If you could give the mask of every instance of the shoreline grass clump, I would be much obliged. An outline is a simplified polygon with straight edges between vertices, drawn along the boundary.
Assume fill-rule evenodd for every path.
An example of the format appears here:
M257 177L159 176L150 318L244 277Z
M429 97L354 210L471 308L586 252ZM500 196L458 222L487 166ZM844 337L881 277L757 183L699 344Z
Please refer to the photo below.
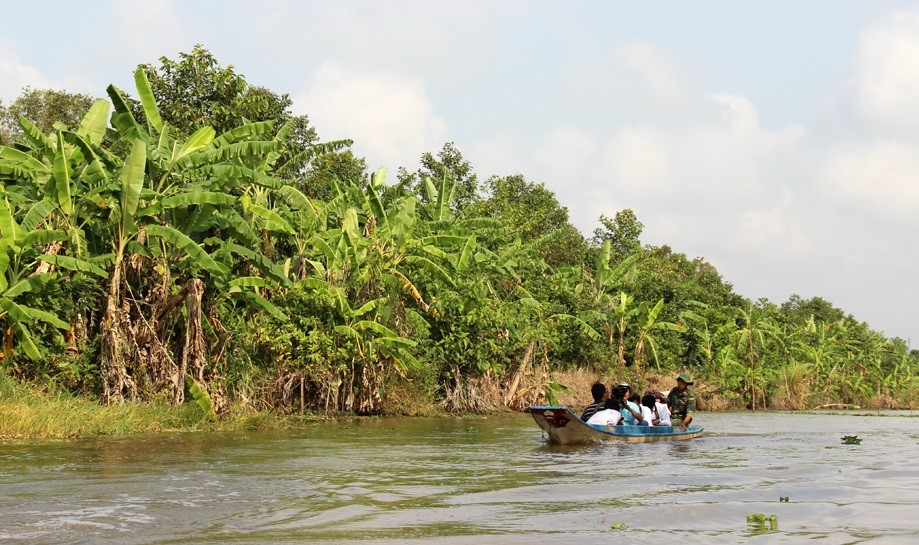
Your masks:
M211 418L196 402L174 405L164 401L153 401L145 403L128 402L107 405L87 397L74 396L66 392L47 392L28 384L20 383L0 372L0 440L76 438L90 436L119 436L155 432L180 431L225 431L283 429L301 426L314 420L307 416L292 418L265 411L234 410L218 419Z

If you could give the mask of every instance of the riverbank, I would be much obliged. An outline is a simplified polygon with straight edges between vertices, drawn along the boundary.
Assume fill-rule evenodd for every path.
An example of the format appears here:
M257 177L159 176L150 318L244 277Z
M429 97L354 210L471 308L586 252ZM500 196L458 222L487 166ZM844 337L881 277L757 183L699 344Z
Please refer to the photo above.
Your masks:
M195 402L176 406L164 400L145 403L130 402L108 406L93 398L48 390L32 384L19 382L0 372L0 440L58 439L97 436L125 436L154 432L177 431L228 431L296 429L314 421L332 418L356 418L352 415L284 414L268 410L259 410L239 404L217 418L210 417ZM528 404L558 403L579 411L590 402L590 385L599 380L607 384L629 382L636 391L657 390L665 391L673 386L673 377L652 372L624 374L620 376L598 376L596 372L586 369L574 369L552 374L552 383L565 386L553 390L554 400L545 395L526 396L513 407L500 405L504 395L499 380L486 390L491 391L490 410L478 413L489 414L520 410ZM457 416L435 400L402 383L389 388L384 416ZM699 410L710 412L748 409L738 405L697 379L693 387L697 397ZM914 409L913 405L903 406L874 406L848 407L868 410L881 409ZM772 406L769 409L802 410L822 408L818 405L802 407ZM527 387L532 394L535 388Z

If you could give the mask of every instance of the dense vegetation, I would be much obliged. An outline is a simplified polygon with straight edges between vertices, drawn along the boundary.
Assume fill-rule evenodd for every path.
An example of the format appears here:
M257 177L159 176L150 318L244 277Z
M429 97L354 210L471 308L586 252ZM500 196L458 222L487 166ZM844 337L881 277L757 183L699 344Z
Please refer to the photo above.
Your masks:
M890 407L912 406L919 355L900 339L888 339L820 297L776 303L745 300L704 260L639 242L643 225L630 209L604 218L589 240L572 226L552 191L519 175L493 176L482 182L452 143L422 157L417 172L402 168L391 183L384 168L369 174L363 161L352 154L349 141L321 142L306 116L291 115L289 97L252 85L199 46L179 58L137 68L136 98L110 85L105 101L59 91L29 89L0 112L0 309L3 375L42 390L112 403L132 401L182 404L191 400L209 415L247 408L300 412L415 412L435 405L451 411L486 411L544 401L564 389L564 373L587 369L590 377L629 377L641 386L678 369L694 373L701 398L711 406L804 408L830 404Z

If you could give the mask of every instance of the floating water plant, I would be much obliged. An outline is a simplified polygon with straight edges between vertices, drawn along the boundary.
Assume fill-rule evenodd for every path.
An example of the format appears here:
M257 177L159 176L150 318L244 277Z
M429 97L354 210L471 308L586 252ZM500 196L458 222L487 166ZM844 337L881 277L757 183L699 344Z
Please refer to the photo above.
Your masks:
M840 439L842 440L842 444L852 445L852 444L856 445L860 444L862 440L859 437L855 436L844 436Z
M784 502L785 503L789 502L789 500L788 496L781 496L779 499L780 502Z
M767 515L758 513L747 515L746 518L752 532L756 534L770 532L778 531L778 517L775 515Z
M613 523L615 524L611 524L610 529L613 530L627 530L628 528L627 524L621 523Z

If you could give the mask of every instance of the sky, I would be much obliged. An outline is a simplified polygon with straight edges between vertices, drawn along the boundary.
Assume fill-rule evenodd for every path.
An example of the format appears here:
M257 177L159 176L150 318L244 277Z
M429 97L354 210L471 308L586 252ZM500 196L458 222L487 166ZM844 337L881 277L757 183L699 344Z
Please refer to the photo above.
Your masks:
M631 208L645 227L640 241L708 260L741 295L780 304L793 295L823 298L878 331L919 344L919 255L913 245L919 238L919 1L706 1L702 2L537 0L377 1L47 0L39 4L1 0L5 24L0 39L0 100L9 103L26 86L61 89L103 97L108 83L131 90L135 66L188 52L199 42L252 83L292 96L294 113L308 115L323 141L349 137L370 168L417 170L421 155L453 142L481 179L519 173L553 191L577 228L590 237L600 216Z

